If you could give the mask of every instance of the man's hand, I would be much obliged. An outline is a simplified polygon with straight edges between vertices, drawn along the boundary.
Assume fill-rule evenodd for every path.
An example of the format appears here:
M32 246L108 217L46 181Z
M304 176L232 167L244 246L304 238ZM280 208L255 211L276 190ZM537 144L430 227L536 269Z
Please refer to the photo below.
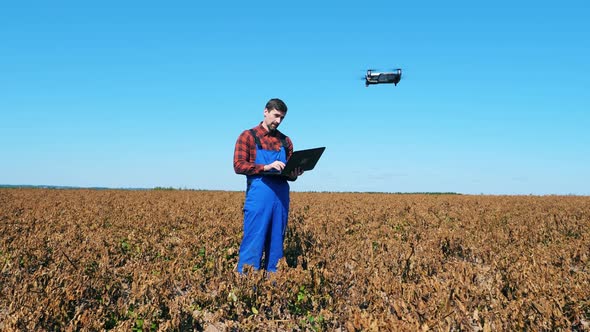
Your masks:
M276 170L280 172L284 169L285 165L286 164L282 162L277 160L270 164L264 165L264 171Z
M298 176L302 175L305 172L300 168L296 168L289 174L289 178L292 180L294 180L298 178Z

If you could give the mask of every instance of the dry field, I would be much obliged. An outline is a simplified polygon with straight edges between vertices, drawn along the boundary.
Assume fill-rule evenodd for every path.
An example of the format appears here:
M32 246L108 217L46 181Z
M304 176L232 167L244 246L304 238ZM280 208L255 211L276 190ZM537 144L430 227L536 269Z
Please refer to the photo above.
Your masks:
M407 195L344 193L293 193L285 258L278 274L266 275L257 271L241 277L235 271L241 235L243 192L156 190L142 191L98 190L0 189L0 330L39 330L228 331L259 330L278 331L351 331L422 330L447 331L550 330L590 330L590 197L524 196Z

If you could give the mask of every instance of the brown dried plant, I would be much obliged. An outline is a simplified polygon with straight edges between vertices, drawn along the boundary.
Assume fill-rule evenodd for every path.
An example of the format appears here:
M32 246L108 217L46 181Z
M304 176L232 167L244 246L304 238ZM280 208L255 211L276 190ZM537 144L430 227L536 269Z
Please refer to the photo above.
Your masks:
M241 237L243 192L191 191L172 190L168 191L0 189L0 330L58 330L211 331L276 330L313 331L461 330L474 331L518 330L589 330L590 318L590 197L566 196L509 196L409 195L346 193L292 193L289 227L285 243L285 255L276 274L250 270L246 275L238 275L235 270Z

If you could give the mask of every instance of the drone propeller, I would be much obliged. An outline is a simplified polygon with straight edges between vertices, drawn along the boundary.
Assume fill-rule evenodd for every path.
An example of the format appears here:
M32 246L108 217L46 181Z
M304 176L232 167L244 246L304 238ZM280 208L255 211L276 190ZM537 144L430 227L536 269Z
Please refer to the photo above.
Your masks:
M406 69L399 68L395 68L391 70L395 73L399 71L400 76L400 80L403 79L404 81L407 80L408 77Z
M359 70L364 73L363 75L358 77L359 80L365 81L367 76L368 71L375 71L378 69L369 69L365 70Z

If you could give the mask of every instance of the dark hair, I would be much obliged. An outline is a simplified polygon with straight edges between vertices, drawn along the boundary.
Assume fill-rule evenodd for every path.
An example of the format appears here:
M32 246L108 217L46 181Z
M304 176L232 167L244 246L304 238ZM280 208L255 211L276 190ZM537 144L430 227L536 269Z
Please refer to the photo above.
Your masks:
M275 110L280 111L284 113L287 113L287 109L288 109L286 105L282 100L277 98L273 98L268 101L265 107L268 111Z

